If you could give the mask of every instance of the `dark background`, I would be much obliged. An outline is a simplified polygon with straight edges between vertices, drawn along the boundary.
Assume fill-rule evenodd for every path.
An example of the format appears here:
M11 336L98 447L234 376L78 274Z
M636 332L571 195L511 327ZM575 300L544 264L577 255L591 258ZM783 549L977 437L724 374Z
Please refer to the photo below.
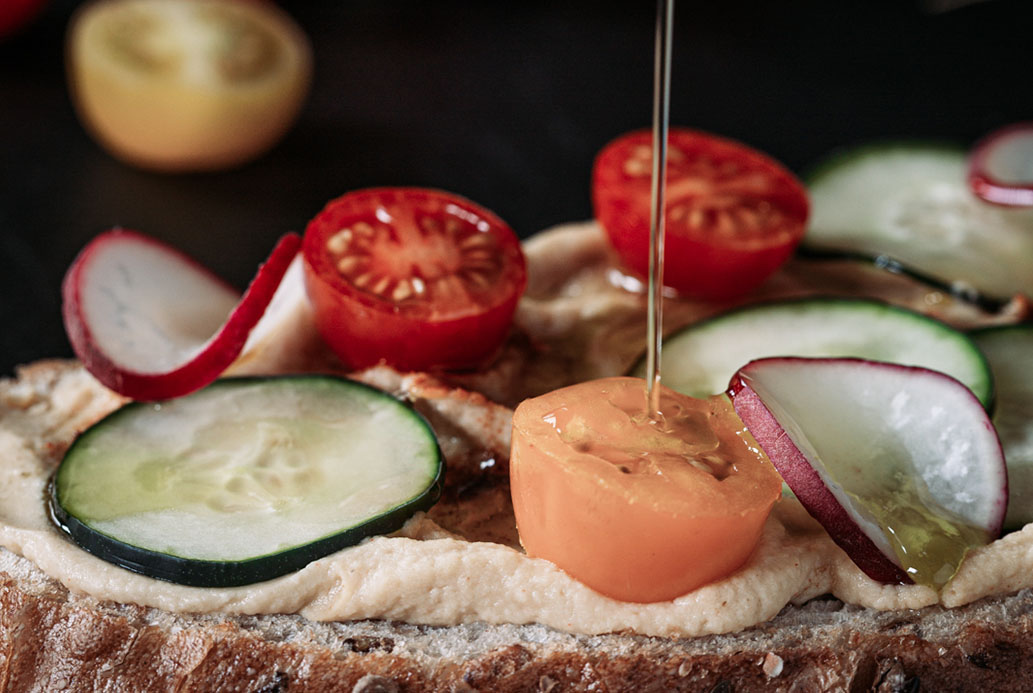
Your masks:
M270 154L240 169L218 174L162 175L135 170L109 157L80 129L64 82L63 39L73 0L51 0L42 15L18 34L0 43L0 374L10 373L16 364L47 356L70 355L60 320L59 280L76 253L94 234L116 225L135 228L175 244L241 288L284 231L301 230L326 201L350 189L379 185L421 185L458 192L494 210L524 236L558 223L590 217L589 178L593 156L609 139L650 122L655 3L641 0L618 3L524 1L512 3L380 0L283 3L314 42L314 88L296 126ZM801 173L835 148L877 138L932 138L967 143L1002 124L1033 119L1033 43L1028 0L989 0L948 10L953 0L899 0L892 2L681 2L676 7L671 122L731 136L767 151Z

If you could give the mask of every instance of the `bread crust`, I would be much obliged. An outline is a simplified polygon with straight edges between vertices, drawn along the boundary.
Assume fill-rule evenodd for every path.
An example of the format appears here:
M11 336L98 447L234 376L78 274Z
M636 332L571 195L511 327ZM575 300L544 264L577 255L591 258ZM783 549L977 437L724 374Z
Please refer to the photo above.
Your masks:
M492 625L477 623L438 627L376 621L319 624L295 615L176 614L129 604L118 604L72 593L24 558L0 548L0 691L243 691L252 692L337 691L360 693L416 691L782 691L1030 691L1026 673L1033 663L1033 591L980 601L963 607L884 612L850 606L829 597L787 607L772 620L737 633L693 638L662 638L623 634L587 636L561 632L541 625ZM36 393L47 390L60 374L79 367L73 363L50 361L21 369L19 381ZM481 422L476 430L497 436L496 426ZM502 440L481 442L481 446L502 447Z
M1033 664L1033 591L987 600L956 609L932 608L909 612L880 612L852 607L830 598L787 608L774 620L736 634L678 639L628 635L578 636L538 626L465 625L449 627L430 627L388 622L314 623L297 616L177 615L137 606L107 603L71 594L25 560L4 550L0 561L0 689L6 691L238 691L251 693L349 691L353 693L447 691L737 691L1029 691L1026 673Z

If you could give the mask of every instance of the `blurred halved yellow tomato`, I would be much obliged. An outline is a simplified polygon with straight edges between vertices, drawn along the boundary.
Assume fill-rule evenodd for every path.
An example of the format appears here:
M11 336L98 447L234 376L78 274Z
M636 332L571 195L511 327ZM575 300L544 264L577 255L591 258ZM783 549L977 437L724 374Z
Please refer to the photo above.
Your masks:
M256 157L273 145L293 123L308 92L312 66L310 45L303 31L281 9L260 0L99 0L81 8L70 24L67 51L70 84L77 109L87 129L116 156L141 167L169 171L202 170L230 167Z

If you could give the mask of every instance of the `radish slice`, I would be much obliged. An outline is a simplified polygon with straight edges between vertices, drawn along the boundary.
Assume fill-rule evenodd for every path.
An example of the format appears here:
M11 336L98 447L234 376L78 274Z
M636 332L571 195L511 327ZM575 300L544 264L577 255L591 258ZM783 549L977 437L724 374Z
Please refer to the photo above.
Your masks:
M264 313L300 245L300 237L292 233L281 238L243 296L186 255L154 239L132 231L117 229L99 235L83 249L65 275L62 289L64 322L72 348L85 366L102 384L123 395L139 400L155 400L181 396L212 382L232 363L243 347L250 332Z
M1022 207L1033 206L1033 122L1011 125L995 131L977 143L970 156L968 178L970 186L977 195L988 202L1005 206Z
M342 373L348 370L324 343L316 325L313 310L305 289L303 259L299 252L291 263L261 319L252 330L240 355L223 375L267 375L285 373Z
M1008 498L1007 475L1001 445L985 410L970 390L949 376L925 369L857 359L770 358L751 362L736 374L729 389L737 412L807 511L819 521L862 571L879 582L926 584L941 588L954 574L969 549L987 543L1000 534Z

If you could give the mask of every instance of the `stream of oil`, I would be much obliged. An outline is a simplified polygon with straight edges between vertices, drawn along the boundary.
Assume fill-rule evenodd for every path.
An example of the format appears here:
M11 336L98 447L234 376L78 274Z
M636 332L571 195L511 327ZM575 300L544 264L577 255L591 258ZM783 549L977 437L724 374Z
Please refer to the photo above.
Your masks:
M675 0L658 0L655 42L653 118L652 126L653 144L651 202L650 249L647 309L647 357L646 361L647 409L650 418L657 422L661 421L660 402L660 375L662 335L663 259L664 254L666 169L669 117L672 25Z

